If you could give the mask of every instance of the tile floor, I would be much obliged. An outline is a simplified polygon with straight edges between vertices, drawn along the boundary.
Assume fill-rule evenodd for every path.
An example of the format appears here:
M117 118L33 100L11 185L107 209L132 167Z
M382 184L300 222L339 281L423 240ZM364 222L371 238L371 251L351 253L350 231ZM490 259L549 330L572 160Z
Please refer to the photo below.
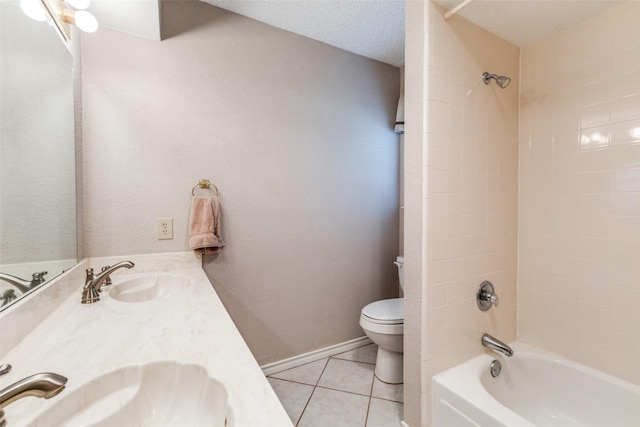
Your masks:
M356 349L270 375L267 378L294 424L299 427L398 427L403 417L403 386L386 384L378 380L373 374L377 348L373 343Z

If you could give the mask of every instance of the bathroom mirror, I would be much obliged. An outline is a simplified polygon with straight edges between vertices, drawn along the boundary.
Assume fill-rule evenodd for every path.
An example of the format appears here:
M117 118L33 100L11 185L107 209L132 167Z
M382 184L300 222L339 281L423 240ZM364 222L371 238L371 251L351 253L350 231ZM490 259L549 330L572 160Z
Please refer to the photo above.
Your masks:
M54 28L46 21L39 22L27 17L21 10L19 0L0 0L0 274L0 299L0 311L32 291L32 275L46 271L41 280L35 279L39 286L77 263L75 148L74 125L73 65L72 56ZM9 284L6 274L25 280L27 288Z

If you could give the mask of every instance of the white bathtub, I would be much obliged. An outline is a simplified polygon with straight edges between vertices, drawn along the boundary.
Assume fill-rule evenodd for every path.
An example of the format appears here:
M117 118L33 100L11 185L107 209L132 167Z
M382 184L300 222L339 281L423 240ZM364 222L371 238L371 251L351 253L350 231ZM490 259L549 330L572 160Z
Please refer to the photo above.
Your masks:
M571 361L519 343L513 343L514 357L508 358L493 352L479 356L433 377L433 427L640 427L640 387ZM502 373L494 379L490 373L490 364L495 358L502 363Z

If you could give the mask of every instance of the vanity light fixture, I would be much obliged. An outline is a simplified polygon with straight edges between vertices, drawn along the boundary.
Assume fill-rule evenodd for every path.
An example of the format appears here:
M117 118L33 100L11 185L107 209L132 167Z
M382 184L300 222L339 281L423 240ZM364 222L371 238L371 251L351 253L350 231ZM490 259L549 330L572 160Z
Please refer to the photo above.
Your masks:
M30 18L37 21L45 21L47 18L47 16L44 8L39 0L21 0L20 3L21 10Z
M96 32L99 26L98 22L94 15L89 12L85 10L73 10L65 8L61 8L58 12L64 22L77 26L81 30L85 32L91 33Z
M21 0L21 8L26 15L35 20L43 21L48 19L58 30L65 41L69 41L69 25L73 25L85 32L95 32L99 27L98 22L94 15L84 9L88 8L90 0Z

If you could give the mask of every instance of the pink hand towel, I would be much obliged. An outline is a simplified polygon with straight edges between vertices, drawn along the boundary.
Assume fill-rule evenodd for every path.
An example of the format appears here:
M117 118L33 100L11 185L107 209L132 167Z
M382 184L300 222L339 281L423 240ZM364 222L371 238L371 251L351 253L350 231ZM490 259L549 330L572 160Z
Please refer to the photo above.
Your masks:
M224 246L224 242L221 235L220 214L220 206L217 196L205 197L195 195L192 200L191 211L189 226L189 244L190 248L196 251L204 253L210 252L218 250Z

